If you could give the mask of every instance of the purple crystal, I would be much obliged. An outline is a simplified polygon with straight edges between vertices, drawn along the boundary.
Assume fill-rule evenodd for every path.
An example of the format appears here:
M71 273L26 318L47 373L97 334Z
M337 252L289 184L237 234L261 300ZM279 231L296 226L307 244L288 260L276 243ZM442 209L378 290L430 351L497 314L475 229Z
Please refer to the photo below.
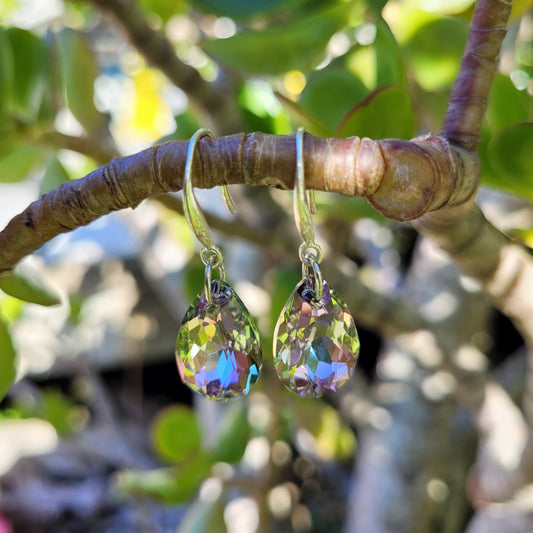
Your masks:
M178 368L182 381L195 391L210 399L218 400L246 395L251 387L258 379L262 364L262 358L258 332L255 323L241 300L225 281L216 280L211 283L212 304L208 303L204 290L199 294L186 313L179 331L176 343L176 356Z
M296 287L283 308L274 332L274 364L280 380L291 390L302 396L320 396L327 391L335 391L347 381L354 371L359 351L359 341L353 318L345 303L331 287L324 281L321 301L316 301L316 294L312 278L304 278Z

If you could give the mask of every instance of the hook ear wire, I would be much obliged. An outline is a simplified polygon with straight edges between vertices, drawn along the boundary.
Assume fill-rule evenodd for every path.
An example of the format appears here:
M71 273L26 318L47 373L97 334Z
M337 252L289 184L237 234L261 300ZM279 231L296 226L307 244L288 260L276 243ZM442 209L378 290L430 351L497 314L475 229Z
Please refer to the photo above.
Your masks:
M212 132L208 129L202 128L197 131L191 138L188 146L183 185L183 204L185 216L190 228L203 246L208 249L216 249L213 237L206 220L199 206L193 191L192 178L192 173L194 157L194 153L198 142L202 137L206 136L213 138ZM222 188L222 192L225 203L231 213L235 213L236 209L234 204L225 185Z
M221 188L224 201L225 204L228 209L232 214L236 214L236 208L234 203L229 193L228 189L226 185L222 185Z
M300 234L306 245L314 244L314 231L311 214L316 212L316 207L314 197L314 191L311 190L306 193L305 187L304 164L304 135L305 131L304 127L300 127L297 131L296 138L296 148L297 164L294 194L293 198L295 222Z

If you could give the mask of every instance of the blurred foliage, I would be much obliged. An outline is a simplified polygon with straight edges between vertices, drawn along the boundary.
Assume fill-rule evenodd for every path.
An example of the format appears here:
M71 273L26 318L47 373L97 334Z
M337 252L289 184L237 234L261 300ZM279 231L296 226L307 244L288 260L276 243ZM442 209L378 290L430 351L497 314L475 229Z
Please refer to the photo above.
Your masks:
M25 395L15 401L8 407L0 411L0 419L30 419L37 418L47 421L55 430L59 436L67 437L83 428L87 419L87 413L86 408L75 403L72 399L57 388L48 387L40 390L37 396L31 396Z
M59 304L61 300L55 289L48 284L42 277L38 270L26 264L19 264L13 272L0 275L0 289L9 295L24 301L46 306L50 306Z
M53 155L44 173L40 183L40 187L39 191L41 195L45 194L51 190L61 185L69 180L69 175L60 161L56 156Z
M227 533L223 512L224 508L220 501L217 500L213 501L196 501L188 510L183 521L178 528L177 533L196 533L209 531L211 533Z
M95 59L86 37L79 32L68 29L64 29L55 35L57 53L61 83L67 105L73 115L89 134L99 135L104 131L105 123L104 116L97 111L94 101L94 83L97 76L97 67Z
M488 146L489 163L499 177L503 186L533 202L533 168L531 161L533 142L533 122L515 124L503 129L493 136ZM512 152L513 156L509 157Z
M324 49L332 35L342 28L349 14L350 4L339 4L298 18L282 25L274 25L260 31L244 31L226 39L208 40L202 46L210 55L235 69L254 74L280 74L292 68L307 68L314 62L323 58Z
M256 0L252 2L248 0L229 0L224 2L220 2L216 0L191 0L190 5L207 13L233 18L237 20L245 20L251 17L257 17L282 12L294 9L305 3L305 0Z
M398 138L411 138L415 130L415 126L408 95L406 91L398 87L389 87L385 86L374 92L346 115L338 126L336 133L338 137L347 137L356 135L360 137L381 138L393 137ZM394 120L384 121L383 116L390 116Z
M355 452L356 442L353 432L342 419L337 410L322 400L308 399L301 399L298 403L291 406L291 411L288 417L289 423L294 429L305 429L314 439L314 455L324 461L338 460L337 461L350 459Z
M16 375L16 352L12 342L8 326L2 316L0 316L0 396L0 400L5 396L11 385Z
M235 463L241 460L250 436L250 427L247 420L245 404L238 402L229 407L220 423L221 430L213 448L207 448L204 444L199 425L198 414L191 408L180 405L170 406L160 412L153 423L152 432L152 440L155 452L167 463L173 463L175 466L148 471L129 471L121 473L117 480L117 485L119 489L128 493L156 498L167 503L178 503L186 501L196 492L201 482L209 475L211 468L216 462Z
M195 16L211 15L235 20L234 34L203 37L198 44L212 57L198 56L204 66L218 61L242 77L237 96L247 130L278 134L291 132L298 124L304 124L311 133L327 136L409 137L422 132L425 124L438 124L443 114L443 96L449 91L461 57L473 1L461 0L446 3L411 0L407 3L363 0L264 2L193 0L188 2L143 0L140 6L165 27L194 9ZM94 16L88 6L66 3L64 29L57 25L47 33L7 26L0 29L0 115L2 119L0 142L0 182L11 183L41 175L41 194L70 178L53 146L39 142L40 133L54 130L67 108L84 133L101 141L111 134L120 147L189 138L201 122L190 108L174 113L167 101L168 82L133 55L109 57L95 52L95 35L88 32ZM531 88L533 42L522 34L515 38L514 71L497 75L491 94L481 154L485 183L530 198L527 188L510 175L520 171L520 149L509 152L503 169L498 154L513 133L527 145L527 126L507 131L510 126L532 121ZM513 17L523 15L531 5L530 1L515 2ZM6 15L16 11L16 3L2 7ZM114 103L100 101L119 91ZM195 51L182 42L179 50ZM99 86L109 87L104 93L94 89ZM486 151L495 150L489 158Z
M152 432L155 449L164 460L174 462L179 462L186 459L200 448L201 440L200 429L194 411L184 406L169 407L156 418Z

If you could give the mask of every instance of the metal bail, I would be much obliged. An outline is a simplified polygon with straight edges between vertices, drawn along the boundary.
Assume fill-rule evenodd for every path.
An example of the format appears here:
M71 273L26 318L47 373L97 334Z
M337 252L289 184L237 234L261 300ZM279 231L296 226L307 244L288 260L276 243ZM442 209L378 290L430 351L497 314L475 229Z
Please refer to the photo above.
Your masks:
M319 265L322 255L321 249L315 244L308 247L304 242L300 247L299 253L302 264L302 278L306 278L312 275L314 280L315 290L315 296L314 300L318 302L322 300L323 290L323 279Z

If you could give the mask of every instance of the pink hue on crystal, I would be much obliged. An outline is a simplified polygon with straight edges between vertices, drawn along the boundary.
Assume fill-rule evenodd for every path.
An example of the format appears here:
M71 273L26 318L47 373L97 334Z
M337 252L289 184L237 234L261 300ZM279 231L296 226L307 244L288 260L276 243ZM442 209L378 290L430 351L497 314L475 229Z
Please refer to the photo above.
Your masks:
M359 351L359 341L353 317L344 302L330 286L323 280L323 293L320 301L315 301L314 281L305 277L296 287L283 308L274 332L274 364L280 380L292 391L302 396L319 396L328 391L334 392L348 380L354 371Z
M255 323L241 300L227 283L217 280L212 282L212 295L213 303L209 304L203 290L197 297L186 313L179 331L176 343L176 357L179 373L183 382L196 392L210 399L219 400L246 395L251 387L258 379L262 364L262 357L258 333Z

